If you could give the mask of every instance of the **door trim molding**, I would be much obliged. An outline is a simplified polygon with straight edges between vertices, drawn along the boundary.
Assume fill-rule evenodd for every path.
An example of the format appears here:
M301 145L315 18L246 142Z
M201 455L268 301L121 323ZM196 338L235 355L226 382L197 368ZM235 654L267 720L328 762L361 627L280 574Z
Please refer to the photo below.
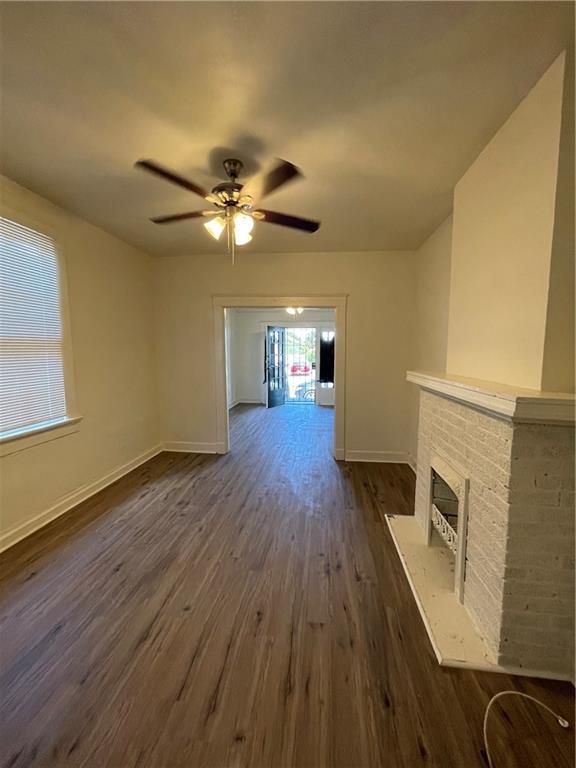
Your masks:
M219 453L229 453L229 432L227 398L227 386L225 340L225 309L230 308L270 308L275 309L293 306L299 306L304 308L335 309L335 408L334 431L334 457L338 460L344 459L346 442L345 418L346 394L346 352L347 294L315 295L308 296L232 295L212 295L214 328L213 363L215 392L216 442L221 447Z

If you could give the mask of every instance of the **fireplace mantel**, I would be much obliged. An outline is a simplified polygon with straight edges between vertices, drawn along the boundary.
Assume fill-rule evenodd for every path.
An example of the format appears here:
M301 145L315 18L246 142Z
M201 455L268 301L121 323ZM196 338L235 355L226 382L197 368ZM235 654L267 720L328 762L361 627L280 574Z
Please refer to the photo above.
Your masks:
M468 378L451 374L420 371L408 371L406 376L407 380L430 392L465 404L471 407L499 418L514 422L548 424L567 424L574 423L576 398L574 394L562 393L552 393L535 390L518 388L503 384Z

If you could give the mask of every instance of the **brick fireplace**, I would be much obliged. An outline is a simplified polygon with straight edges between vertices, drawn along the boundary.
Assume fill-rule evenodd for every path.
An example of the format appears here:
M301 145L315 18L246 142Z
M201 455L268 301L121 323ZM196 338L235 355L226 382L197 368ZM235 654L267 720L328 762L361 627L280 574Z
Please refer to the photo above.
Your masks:
M410 372L407 378L421 387L420 397L415 518L407 521L391 520L391 529L414 590L418 569L425 569L430 580L436 566L426 565L426 547L444 524L437 508L444 509L448 526L456 526L457 547L448 547L450 553L440 553L453 574L454 604L461 603L484 647L480 667L493 665L495 669L574 679L574 396L534 392L460 378ZM411 555L401 540L410 523L420 530L420 550L416 546L412 532ZM434 626L433 611L417 593L419 604L429 630ZM438 636L433 638L438 656L442 657ZM449 598L445 595L442 611L450 610Z

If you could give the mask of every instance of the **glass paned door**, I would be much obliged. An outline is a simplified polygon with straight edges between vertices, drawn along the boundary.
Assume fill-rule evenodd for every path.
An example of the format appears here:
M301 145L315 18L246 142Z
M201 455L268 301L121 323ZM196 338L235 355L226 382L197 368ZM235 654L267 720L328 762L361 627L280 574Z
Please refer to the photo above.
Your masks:
M285 400L286 381L285 374L285 328L268 326L267 330L266 345L266 374L268 395L267 400L267 405L269 408L284 404Z

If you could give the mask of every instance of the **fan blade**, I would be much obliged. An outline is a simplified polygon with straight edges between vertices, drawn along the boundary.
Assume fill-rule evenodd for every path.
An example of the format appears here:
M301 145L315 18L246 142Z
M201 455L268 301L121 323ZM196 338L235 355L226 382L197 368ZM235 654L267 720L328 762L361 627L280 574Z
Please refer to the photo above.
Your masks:
M320 222L276 212L260 209L252 211L255 219L270 223L288 227L312 233L317 231L320 226Z
M262 199L291 180L302 175L299 169L291 163L283 160L279 160L276 166L268 173L259 175L250 180L243 188L242 195L246 194L257 200Z
M160 224L165 224L184 220L210 216L220 213L219 211L203 210L205 211L197 211L181 213L170 215L155 217L150 219L153 223Z
M164 168L154 161L145 159L146 160L140 160L135 163L135 167L143 169L190 191L204 198L209 198L210 193L198 185L168 169Z

